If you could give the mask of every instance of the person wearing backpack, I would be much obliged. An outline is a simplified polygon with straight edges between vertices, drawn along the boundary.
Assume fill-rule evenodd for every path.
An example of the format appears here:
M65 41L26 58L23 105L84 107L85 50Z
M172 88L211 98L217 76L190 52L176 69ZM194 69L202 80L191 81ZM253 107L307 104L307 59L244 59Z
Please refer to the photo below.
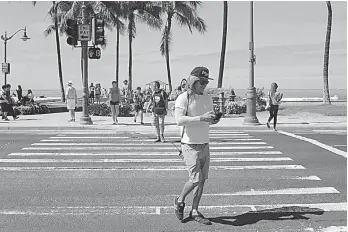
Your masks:
M157 138L154 142L165 142L164 135L164 123L165 117L167 113L168 103L168 96L166 92L164 90L160 89L160 84L157 80L154 83L154 91L152 94L149 104L148 104L146 112L147 112L149 108L153 103L153 108L152 112L153 116L153 125L155 126L157 134Z

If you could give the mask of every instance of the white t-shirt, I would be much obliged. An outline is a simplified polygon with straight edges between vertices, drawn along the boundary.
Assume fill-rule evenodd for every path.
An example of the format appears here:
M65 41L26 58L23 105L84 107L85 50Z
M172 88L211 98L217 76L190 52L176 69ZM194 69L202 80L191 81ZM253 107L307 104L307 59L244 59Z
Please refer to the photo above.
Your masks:
M209 142L209 122L197 122L197 123L190 125L185 126L183 137L181 141L182 143L193 144L201 144ZM199 116L213 110L213 102L211 97L206 93L202 95L196 95L190 96L188 109L187 116L192 116L190 117ZM183 92L185 93L180 94L176 100L175 104L175 108L179 108L184 109L185 113L187 108L188 101L187 96L187 92ZM180 127L180 136L182 133L183 127Z

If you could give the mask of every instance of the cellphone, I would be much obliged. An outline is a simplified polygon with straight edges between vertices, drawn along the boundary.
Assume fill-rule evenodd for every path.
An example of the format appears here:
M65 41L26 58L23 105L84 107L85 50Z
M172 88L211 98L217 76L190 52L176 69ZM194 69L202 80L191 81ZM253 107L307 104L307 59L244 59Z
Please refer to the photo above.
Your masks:
M219 120L222 116L223 114L220 112L219 112L215 114L215 120Z

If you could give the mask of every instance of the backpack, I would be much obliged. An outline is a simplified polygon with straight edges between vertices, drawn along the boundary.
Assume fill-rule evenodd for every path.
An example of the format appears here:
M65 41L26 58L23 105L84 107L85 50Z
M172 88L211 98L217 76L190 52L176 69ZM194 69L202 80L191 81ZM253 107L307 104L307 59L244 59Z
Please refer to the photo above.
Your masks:
M157 106L156 102L154 102L154 105L153 112L158 115L162 115L165 114L166 110L165 105L164 106L164 107ZM161 93L161 97L164 102L164 105L165 103L164 94L163 92L165 91L161 90L160 93ZM154 99L155 93L155 91L152 95L153 100Z

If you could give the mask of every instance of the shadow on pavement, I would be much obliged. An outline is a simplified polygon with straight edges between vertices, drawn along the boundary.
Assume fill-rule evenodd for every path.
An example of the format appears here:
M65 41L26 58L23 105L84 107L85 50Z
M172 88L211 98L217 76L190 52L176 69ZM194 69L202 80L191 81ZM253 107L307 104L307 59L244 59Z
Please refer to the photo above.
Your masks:
M298 220L300 219L309 220L310 218L303 215L311 214L316 215L322 215L324 212L324 210L317 208L290 206L291 207L286 207L270 209L248 212L240 215L234 216L224 216L213 218L209 218L212 222L226 225L237 226L242 226L256 223L262 220Z

